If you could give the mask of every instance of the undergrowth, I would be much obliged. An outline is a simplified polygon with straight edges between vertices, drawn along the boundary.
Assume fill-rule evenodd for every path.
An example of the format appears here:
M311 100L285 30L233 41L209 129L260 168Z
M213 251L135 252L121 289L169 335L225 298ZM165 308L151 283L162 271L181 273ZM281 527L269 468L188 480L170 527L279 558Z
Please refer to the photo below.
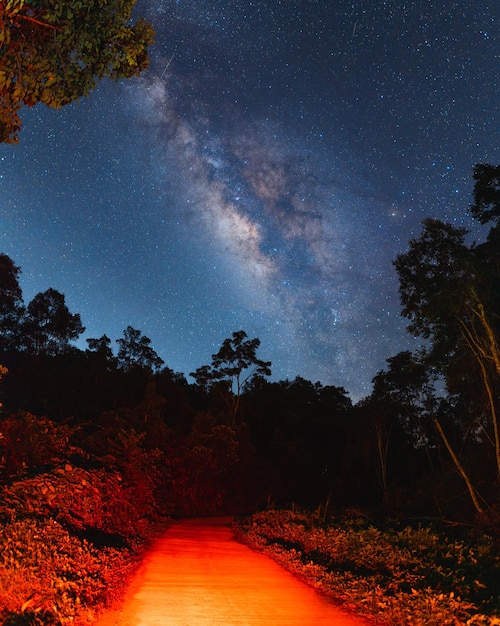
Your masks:
M455 536L429 527L421 527L376 525L362 515L333 519L325 524L323 518L314 513L272 509L238 521L235 531L241 540L264 552L326 594L356 611L372 618L378 623L390 626L500 626L500 556L494 539L488 534Z
M121 587L120 583L134 565L133 555L129 550L106 547L97 548L87 541L71 534L58 522L50 518L42 520L25 518L7 523L3 526L0 541L0 614L3 624L55 624L59 625L74 624L91 624L95 618L97 606L108 604L113 598L113 590Z
M73 434L69 428L26 413L0 419L0 625L5 626L87 626L94 623L99 611L111 606L120 599L130 575L138 564L147 543L166 520L158 514L155 498L156 477L162 459L158 452L144 449L139 436L134 431L114 433L115 447L120 454L99 457L74 445L71 440Z

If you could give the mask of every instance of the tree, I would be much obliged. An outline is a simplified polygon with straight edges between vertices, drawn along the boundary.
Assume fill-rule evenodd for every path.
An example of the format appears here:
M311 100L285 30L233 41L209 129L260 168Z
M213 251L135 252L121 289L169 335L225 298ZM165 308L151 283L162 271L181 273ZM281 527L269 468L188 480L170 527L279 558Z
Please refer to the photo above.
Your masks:
M119 347L117 358L119 367L124 370L129 370L135 366L152 371L160 369L164 362L150 345L152 341L147 337L142 335L141 331L138 330L129 325L124 331L124 337L117 340Z
M454 352L459 331L457 320L464 315L467 303L467 292L474 283L475 277L473 253L465 244L466 229L454 227L439 220L429 218L424 220L422 235L417 239L411 239L407 253L399 255L394 262L399 278L399 289L401 302L403 306L402 315L410 319L409 332L416 336L431 340L435 357L449 357L450 353Z
M245 384L249 384L254 377L271 376L271 363L258 359L256 354L260 344L259 338L248 339L244 330L233 332L232 337L224 340L218 352L212 355L212 364L202 366L191 374L199 385L208 391L216 387L222 392L230 415L234 424L238 411L241 394L244 388Z
M90 338L86 339L88 346L87 352L94 354L102 359L107 362L113 362L114 358L113 352L111 348L111 339L104 334L99 338Z
M52 107L58 108L88 94L102 78L109 77L113 79L126 78L137 75L148 66L148 46L153 42L154 30L142 17L131 24L131 14L136 0L0 0L0 141L16 144L21 124L18 113L22 105L32 106L40 102Z
M482 165L477 165L474 169L474 177L476 181L474 188L474 202L469 208L470 214L482 224L494 223L487 236L486 241L475 247L474 252L475 259L480 268L478 273L479 283L477 287L477 293L486 310L490 312L490 321L496 333L500 333L500 166Z
M465 482L474 505L478 511L482 510L479 501L479 497L472 483L472 479L454 450L452 441L445 431L444 423L463 444L464 434L457 426L459 421L451 398L440 395L437 384L436 370L429 363L427 359L428 354L423 350L416 354L405 351L387 360L389 370L379 372L373 380L374 386L372 394L364 403L371 411L375 426L381 481L385 497L389 496L389 485L388 458L397 454L399 459L396 465L398 469L398 478L405 460L411 456L415 457L419 449L424 449L430 470L432 481L427 490L434 496L437 507L441 511L441 504L434 478L436 454L440 438L451 455L454 465ZM401 430L404 432L406 442L399 441L396 445L391 439Z
M479 367L486 394L494 435L494 445L498 479L500 479L500 417L497 409L498 399L498 394L500 390L500 351L498 338L482 303L477 299L471 303L471 315L470 320L461 322L462 334Z
M384 398L392 408L391 412L397 415L399 423L414 448L425 448L428 454L430 444L433 445L433 438L429 427L432 423L432 416L435 412L436 403L434 370L426 364L424 352L419 355L415 355L406 350L386 360L389 366L388 370L379 372L373 380L374 387L373 392L373 398Z
M472 216L482 224L495 221L497 226L500 224L500 166L494 166L486 164L479 164L474 167L473 176L476 182L474 188L474 202L469 209Z
M500 434L498 398L500 393L500 362L498 332L499 309L500 259L499 249L500 235L498 224L491 228L486 241L480 245L467 246L464 239L467 231L436 220L424 220L424 229L420 238L411 241L409 252L397 257L395 264L400 280L400 292L404 315L411 320L409 331L430 340L431 348L426 359L428 367L433 367L442 373L448 391L455 394L467 408L462 425L464 439L472 433L477 438L481 430L485 439L492 442L495 452L496 474L500 477ZM499 167L479 165L475 169L474 205L470 208L471 214L482 223L498 221L500 214ZM482 507L462 462L453 447L441 423L435 418L434 423L459 472L466 482L476 509L480 512Z
M24 306L22 298L22 292L19 283L20 268L16 266L12 260L5 254L0 254L0 351L16 348L19 340L20 324L21 319L24 313Z
M29 353L36 354L57 355L66 351L69 346L69 342L78 338L85 330L81 322L80 315L71 313L65 303L65 296L54 289L50 288L44 292L37 294L28 305L22 325L24 346Z

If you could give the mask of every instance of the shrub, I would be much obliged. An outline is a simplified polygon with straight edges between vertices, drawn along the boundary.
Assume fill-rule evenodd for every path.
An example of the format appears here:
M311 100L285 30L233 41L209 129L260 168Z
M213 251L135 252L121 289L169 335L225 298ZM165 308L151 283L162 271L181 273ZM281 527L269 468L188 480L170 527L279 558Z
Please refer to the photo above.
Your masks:
M105 454L98 457L73 445L76 430L26 413L0 420L0 510L0 623L14 625L85 626L94 622L97 607L109 604L124 587L126 575L134 566L146 539L152 535L157 520L155 495L162 456L157 450L144 450L141 446L141 436L132 431L115 432L114 441L117 455Z
M422 625L431 626L487 625L500 624L500 609L498 591L500 557L490 536L484 534L478 539L463 537L459 540L429 528L378 528L365 520L337 520L326 527L319 516L305 512L283 511L269 511L256 514L238 524L238 531L243 540L270 554L281 563L330 595L356 607L361 612L385 620L392 626Z
M54 462L59 463L74 451L69 441L73 431L69 426L56 424L46 417L39 418L27 412L21 412L0 420L0 473L6 477L18 475L28 469L40 467Z
M101 469L88 471L68 464L39 475L18 480L12 484L3 488L1 494L2 508L4 512L12 517L21 516L51 517L77 530L82 531L89 527L110 533L116 533L125 536L133 536L138 533L137 522L141 515L134 504L130 488L125 485L121 476L118 472Z
M22 617L27 623L60 625L73 624L90 624L95 615L94 608L97 603L107 604L113 600L113 590L131 567L130 555L126 551L109 548L98 550L88 542L73 536L56 521L52 520L23 519L5 523L0 536L0 618L8 623L22 623Z

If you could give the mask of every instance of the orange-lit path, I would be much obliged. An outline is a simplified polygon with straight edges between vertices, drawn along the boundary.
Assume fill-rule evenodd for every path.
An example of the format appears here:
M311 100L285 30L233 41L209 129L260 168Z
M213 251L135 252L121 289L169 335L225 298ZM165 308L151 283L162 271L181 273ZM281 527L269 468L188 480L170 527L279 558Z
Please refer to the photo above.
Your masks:
M366 622L341 610L304 584L269 558L235 541L228 517L213 519L184 521L173 525L153 546L132 583L122 610L103 615L98 626L334 626L366 626Z

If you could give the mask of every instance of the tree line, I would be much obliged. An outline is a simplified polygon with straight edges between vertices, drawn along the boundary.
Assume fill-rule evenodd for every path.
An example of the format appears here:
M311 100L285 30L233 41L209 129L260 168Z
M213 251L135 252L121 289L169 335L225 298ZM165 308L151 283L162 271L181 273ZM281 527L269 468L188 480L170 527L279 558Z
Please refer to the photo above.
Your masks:
M207 513L253 509L271 503L297 503L335 507L360 506L399 514L468 517L494 515L499 503L500 454L499 413L500 379L499 335L500 326L500 167L480 164L474 168L474 202L469 210L473 217L490 228L483 243L468 243L466 230L431 218L424 221L421 235L394 262L399 277L402 314L409 319L409 333L422 338L422 347L413 353L405 351L387 359L387 367L374 377L372 393L354 406L345 389L302 379L270 381L271 363L259 358L260 341L239 330L224 341L210 363L191 373L194 383L165 365L142 332L128 325L114 350L109 336L87 339L87 350L79 350L72 344L84 331L80 316L69 311L62 294L52 289L36 295L27 305L23 302L18 267L6 254L0 255L0 360L4 374L0 386L3 414L13 432L19 410L50 420L56 428L70 428L74 439L92 454L113 455L117 441L128 441L127 454L137 448L144 455L159 454L158 497L170 514ZM4 480L19 471L23 442L10 442L20 452L13 455L4 449Z

